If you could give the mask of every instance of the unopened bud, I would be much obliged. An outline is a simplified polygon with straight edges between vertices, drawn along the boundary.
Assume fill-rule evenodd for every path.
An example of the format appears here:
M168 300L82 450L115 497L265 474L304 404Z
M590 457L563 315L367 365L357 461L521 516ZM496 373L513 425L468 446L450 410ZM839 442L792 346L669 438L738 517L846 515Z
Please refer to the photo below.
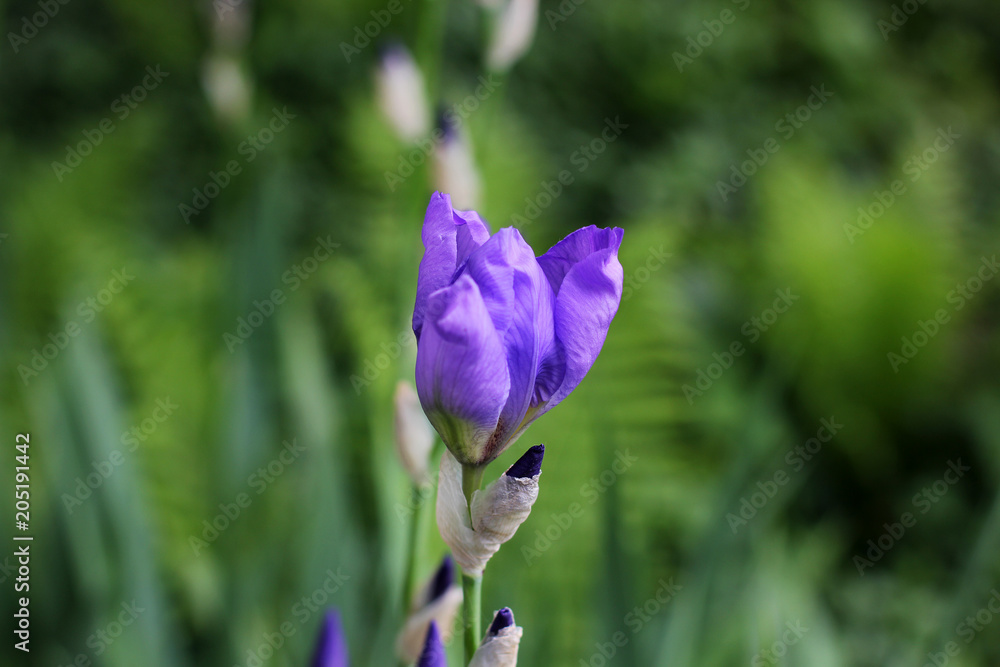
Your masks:
M397 638L397 654L404 662L409 663L416 661L424 644L428 628L434 624L443 629L443 641L449 641L454 625L454 621L463 598L461 587L455 583L455 571L452 559L446 556L437 571L424 585L416 596L407 618Z
M507 70L510 66L524 55L531 46L537 26L539 9L537 0L509 0L501 12L496 25L488 52L487 63L491 69L501 71Z
M440 142L433 153L432 170L434 190L450 195L455 207L461 209L473 209L478 207L480 202L481 186L480 176L476 166L471 143L466 133L460 128L445 114L440 114L438 122L442 133Z
M513 615L510 609L505 607L497 611L484 639L472 658L469 667L516 667L518 649L523 630L515 625Z
M416 667L447 667L447 659L441 636L436 623L432 622L428 628L422 644L422 649L416 663Z
M220 119L229 123L238 123L247 117L250 110L252 91L251 84L240 63L234 57L222 55L212 55L204 62L202 73L202 83L211 107Z
M428 481L429 460L434 441L434 432L421 407L417 393L407 381L400 381L397 386L394 398L394 426L397 451L403 466L415 486L420 486Z
M338 612L334 609L329 609L325 615L311 664L312 667L348 667L348 660L347 645Z
M484 489L473 492L471 512L462 489L462 467L448 450L442 455L436 513L440 533L465 574L479 576L492 556L502 544L509 540L527 517L538 495L541 460L545 446L539 445L532 448L504 474Z
M401 44L393 44L383 48L376 76L377 95L380 108L392 127L404 141L413 142L425 135L430 127L430 121L423 76L409 52Z

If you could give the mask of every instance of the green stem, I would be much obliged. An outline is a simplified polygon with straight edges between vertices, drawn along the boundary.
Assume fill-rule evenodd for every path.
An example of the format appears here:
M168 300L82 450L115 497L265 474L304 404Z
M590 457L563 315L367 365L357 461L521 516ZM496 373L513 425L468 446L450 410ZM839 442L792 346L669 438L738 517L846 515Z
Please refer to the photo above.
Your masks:
M420 539L424 532L423 528L425 523L426 511L424 506L428 504L425 498L421 496L420 489L417 485L413 485L411 495L411 504L415 509L410 521L407 544L407 558L405 567L403 597L403 612L404 616L409 613L416 577L416 565L421 548Z
M473 576L463 573L462 577L463 593L465 663L466 667L471 661L481 639L481 600L482 576Z
M463 475L462 480L463 492L467 501L468 506L471 518L472 502L472 497L475 491L480 489L485 467L463 466Z
M469 664L480 642L481 628L481 597L482 575L476 576L463 573L462 577L463 591L463 604L465 664ZM480 488L485 470L485 466L463 466L462 482L463 492L466 498L471 520L472 500L473 493Z

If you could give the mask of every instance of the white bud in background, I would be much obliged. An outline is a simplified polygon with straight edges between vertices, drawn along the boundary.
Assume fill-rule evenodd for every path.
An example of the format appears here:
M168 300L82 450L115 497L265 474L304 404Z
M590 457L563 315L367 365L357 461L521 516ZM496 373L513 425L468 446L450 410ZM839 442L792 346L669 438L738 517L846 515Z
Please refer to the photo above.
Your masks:
M508 0L506 6L501 10L496 23L487 55L487 64L493 70L504 71L525 54L531 46L537 26L539 13L538 0Z
M398 657L406 663L415 663L421 654L429 627L432 621L436 622L441 633L442 642L448 643L455 625L454 621L463 600L462 588L455 583L456 579L453 560L446 556L441 565L435 573L422 587L415 598L403 627L397 637L396 649Z
M202 81L209 103L218 117L226 122L237 123L245 119L250 111L252 92L251 85L238 60L231 56L216 54L208 57L203 65Z
M519 643L523 633L523 629L515 625L512 612L509 608L504 608L495 613L494 618L480 646L475 653L468 667L516 667Z
M439 192L450 194L455 207L459 209L478 209L480 204L481 182L479 173L475 163L470 140L466 134L446 117L442 116L440 120L441 138L432 156L432 187Z
M419 486L429 482L428 467L435 436L434 431L422 410L416 390L407 381L400 381L397 386L394 398L394 426L397 451L403 466L414 485Z
M439 530L444 541L451 549L455 560L467 575L480 576L489 560L499 549L501 545L510 539L529 514L538 494L541 461L544 447L539 445L534 447L495 481L484 489L475 491L472 497L471 518L469 507L462 489L462 467L448 449L442 454L436 512Z
M425 135L430 130L430 118L426 96L424 79L416 63L406 48L398 44L392 44L383 48L376 74L376 83L378 102L382 112L394 130L404 141L413 142Z

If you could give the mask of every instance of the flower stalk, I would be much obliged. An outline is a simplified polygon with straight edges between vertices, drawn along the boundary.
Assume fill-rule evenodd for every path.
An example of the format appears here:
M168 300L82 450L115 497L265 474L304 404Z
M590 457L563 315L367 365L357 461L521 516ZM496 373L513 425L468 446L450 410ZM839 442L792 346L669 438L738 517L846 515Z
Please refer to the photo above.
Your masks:
M462 574L463 596L464 638L465 656L465 666L469 665L479 645L481 637L481 604L482 576L474 576L464 573Z
M416 507L410 521L407 544L407 556L404 579L403 600L402 606L404 613L409 610L412 602L413 590L416 583L416 565L417 557L421 550L421 537L424 533L427 511L419 486L413 484L411 498L411 506Z
M463 590L463 606L465 661L466 667L470 663L479 643L481 626L481 601L482 575L474 576L463 572L462 578ZM462 482L463 492L467 501L471 520L472 497L475 492L480 489L485 468L484 466L462 466Z
M462 485L464 494L470 510L470 518L471 516L472 499L474 493L481 488L482 479L485 471L485 466L462 466Z

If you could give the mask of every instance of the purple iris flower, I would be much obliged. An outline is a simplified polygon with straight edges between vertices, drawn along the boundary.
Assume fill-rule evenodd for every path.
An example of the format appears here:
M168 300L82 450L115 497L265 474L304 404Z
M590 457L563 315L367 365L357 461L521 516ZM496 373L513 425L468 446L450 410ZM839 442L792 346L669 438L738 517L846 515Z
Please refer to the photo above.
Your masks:
M312 667L348 667L347 643L343 630L339 614L335 609L330 609L326 614L323 622L312 662Z
M455 211L447 194L434 193L427 208L422 234L425 251L419 271L412 327L417 337L416 384L421 404L427 416L457 460L465 466L484 466L496 458L536 419L563 400L578 385L596 360L620 303L624 274L617 255L624 230L591 226L575 231L538 258L515 228L505 228L492 235L476 211Z

